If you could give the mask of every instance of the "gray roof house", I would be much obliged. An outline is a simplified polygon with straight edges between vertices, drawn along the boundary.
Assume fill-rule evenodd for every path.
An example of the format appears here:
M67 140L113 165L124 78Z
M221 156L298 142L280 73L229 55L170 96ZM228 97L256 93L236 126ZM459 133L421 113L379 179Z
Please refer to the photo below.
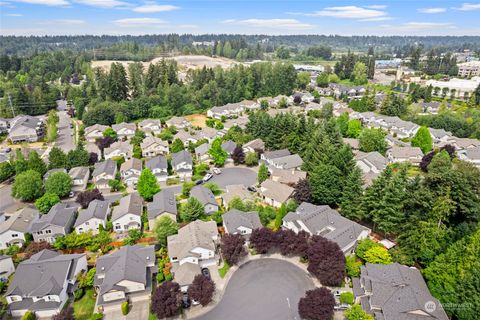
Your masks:
M377 319L416 320L422 319L429 320L445 320L449 319L440 302L431 295L425 282L419 270L413 267L410 267L396 263L384 265L385 264L374 264L366 263L366 265L361 267L361 273L360 278L352 278L353 292L356 299L367 313L372 315Z
M278 169L275 168L271 170L271 179L274 181L293 186L294 185L300 180L306 178L307 174L307 172L299 170L296 170Z
M153 136L157 135L161 133L161 124L160 120L156 119L145 119L139 123L138 124L139 130L140 130L144 132L148 135L152 135Z
M261 151L262 153L265 149L265 144L262 139L258 139L260 138L256 139L255 139L243 145L243 149L244 153Z
M164 155L169 153L169 146L167 141L163 141L162 139L152 136L148 136L141 142L140 146L142 150L142 153L143 157L153 157L159 155Z
M172 263L172 271L176 282L180 284L182 291L186 290L193 280L194 276L200 272L200 268L216 265L219 258L217 254L218 229L215 221L206 221L196 220L179 229L178 234L167 237L169 258Z
M8 246L15 245L22 247L26 240L25 235L27 233L31 233L31 228L34 221L38 219L39 215L39 211L36 208L26 207L19 210L13 214L6 220L0 223L0 249L7 249Z
M105 125L97 124L93 125L85 128L84 133L85 139L89 142L95 142L97 138L98 139L103 137L103 132L109 127Z
M146 167L150 169L155 176L158 182L166 181L168 178L168 165L166 157L162 155L161 155L154 157L146 161Z
M238 198L243 201L249 201L253 202L254 198L251 192L249 192L245 186L246 185L240 184L236 184L238 185L227 185L225 188L226 191L221 195L224 207L228 209L229 204L234 198Z
M230 140L226 141L221 144L222 149L230 155L232 155L233 152L237 145L236 143Z
M115 157L122 157L126 160L130 159L132 157L133 153L133 145L126 141L118 141L113 143L110 147L104 149L104 155L105 159L111 159Z
M182 179L188 178L192 176L193 163L192 156L188 151L184 150L181 151L176 153L172 153L172 158L171 163L174 170L180 177Z
M41 215L39 219L32 224L31 231L35 242L46 241L50 243L53 243L57 237L63 236L69 233L74 223L76 214L79 208L70 206L66 203L56 203L47 214Z
M152 202L147 204L147 209L149 224L149 229L152 230L154 229L156 221L157 221L164 216L168 217L174 221L176 221L177 215L177 205L175 195L173 191L167 189L159 192L154 195Z
M24 141L29 142L36 142L43 134L43 122L39 119L35 117L27 115L22 115L16 117L10 121L10 127L8 137L13 143L22 142Z
M123 232L127 232L132 229L142 229L142 223L141 218L143 211L143 202L141 197L136 193L132 193L120 199L119 205L114 207L113 210L111 220L113 224L113 230L119 233Z
M87 262L85 254L68 254L64 255L52 250L43 250L24 261L19 264L6 293L6 297L9 311L13 317L21 317L28 311L34 312L37 317L50 317L60 312L68 300L69 296L74 290L78 275L87 270Z
M80 192L85 190L89 180L90 173L90 169L87 167L75 167L71 169L70 169L69 173L68 173L72 179L73 186L72 187L72 191L75 192Z
M119 309L122 302L128 301L130 297L149 297L152 289L152 276L156 271L156 259L154 246L147 246L136 245L132 246L124 246L110 254L99 257L96 262L96 273L94 279L94 286L98 294L96 304L100 312L107 307L111 308L116 307Z
M15 272L15 267L11 256L4 255L0 255L0 280L5 282L9 282L8 281L9 276Z
M128 160L121 165L120 170L121 176L124 182L129 186L135 186L137 183L142 170L143 165L142 160L135 158L130 158L132 159Z
M270 164L273 159L278 158L279 158L291 155L290 151L287 149L280 149L282 150L269 151L265 152L262 154L261 155L261 160L265 161L268 164Z
M214 195L211 190L201 185L198 185L193 187L190 192L190 197L193 197L200 201L204 207L206 215L207 214L211 214L218 211L219 208Z
M236 209L232 209L222 215L223 221L223 226L226 233L235 234L240 234L248 238L254 229L257 229L262 227L259 217L258 212L253 211L251 212L243 212Z
M49 170L44 174L43 179L45 182L48 178L48 177L54 173L60 172L67 173L66 169L64 168L54 168Z
M123 122L119 124L114 124L113 123L112 128L117 134L118 138L123 139L128 139L134 136L135 134L136 128L136 124L134 123L127 123Z
M299 155L297 154L294 154L282 157L274 158L269 161L269 163L273 168L289 170L290 169L294 169L298 168L303 165L303 161Z
M471 163L477 167L480 168L480 146L476 147L475 147L463 150L459 152L458 151L458 156L460 159Z
M369 186L378 175L386 168L388 164L388 160L382 155L376 151L366 153L359 151L355 156L357 166L362 170L363 176L364 185Z
M168 128L173 126L177 128L178 129L182 129L187 128L192 126L192 124L183 117L180 117L174 116L165 122Z
M418 165L423 157L423 153L419 147L395 147L395 146L385 152L390 163L399 163L408 162L412 164Z
M108 215L110 211L110 201L95 200L91 201L87 209L80 211L74 225L75 231L79 234L90 231L94 234L98 233L101 224L105 228L106 226Z
M208 152L210 148L211 147L209 143L204 143L199 146L195 148L195 155L198 161L204 162L210 160L210 156L208 153Z
M284 184L271 180L265 180L261 185L259 191L263 198L264 202L272 206L277 207L281 207L282 204L286 203L292 194L294 190L293 188Z
M96 163L92 175L92 179L96 186L100 189L108 188L108 181L115 179L116 174L117 170L117 166L116 162L110 159L104 160L106 161Z
M345 254L353 253L358 241L367 237L371 230L356 223L342 216L335 210L326 205L317 206L304 201L295 212L290 212L284 217L282 226L295 232L305 231L312 235L320 235L332 241L336 242Z

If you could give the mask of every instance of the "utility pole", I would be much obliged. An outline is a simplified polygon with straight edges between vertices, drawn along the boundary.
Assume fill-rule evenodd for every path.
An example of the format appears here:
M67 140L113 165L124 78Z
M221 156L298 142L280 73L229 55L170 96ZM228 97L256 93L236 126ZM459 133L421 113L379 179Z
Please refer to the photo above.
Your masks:
M13 107L11 97L9 93L8 95L9 103L13 116L14 118L15 116L15 112Z

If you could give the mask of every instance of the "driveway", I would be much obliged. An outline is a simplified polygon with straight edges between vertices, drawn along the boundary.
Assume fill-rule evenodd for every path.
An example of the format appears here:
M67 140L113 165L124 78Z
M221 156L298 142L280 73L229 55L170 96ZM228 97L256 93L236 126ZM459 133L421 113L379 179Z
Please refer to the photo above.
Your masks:
M216 183L220 188L224 188L228 185L237 184L242 184L247 187L256 184L257 174L254 170L247 168L221 168L222 173L218 175L214 175L210 182Z
M131 308L128 314L124 316L119 308L114 310L108 310L104 312L104 319L107 320L148 320L150 307L150 298L134 301L131 304Z
M233 320L240 320L249 319L264 320L293 319L300 320L298 313L298 301L304 295L305 291L315 288L314 283L308 274L290 262L276 259L261 259L251 261L241 266L233 275L228 284L222 299L216 307L204 315L194 319L199 320L228 319Z
M12 197L11 192L12 194L12 185L10 184L3 184L0 188L0 213L12 213L16 211L20 208L24 206L25 205L21 202Z
M70 118L65 111L58 111L57 113L59 117L58 130L59 130L56 141L55 146L59 147L65 152L67 152L74 149L75 147L73 133L73 128L70 128L70 124L71 122Z

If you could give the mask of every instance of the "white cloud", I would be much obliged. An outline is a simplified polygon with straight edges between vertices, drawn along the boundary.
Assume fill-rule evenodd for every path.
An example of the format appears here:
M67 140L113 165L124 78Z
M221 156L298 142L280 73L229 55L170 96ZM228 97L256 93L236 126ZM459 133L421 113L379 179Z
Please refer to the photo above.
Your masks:
M366 21L364 22L373 21L384 21L391 20L394 18L387 16L383 17L369 18L358 20L361 21Z
M247 19L243 20L229 19L222 21L222 23L229 24L247 26L247 27L262 28L290 29L300 30L311 29L313 26L309 24L301 22L295 19Z
M10 4L9 2L0 1L0 6L6 6Z
M24 3L41 5L52 6L66 6L70 3L64 0L14 0L12 1Z
M68 25L81 25L86 24L86 21L78 19L60 19L52 21L57 24Z
M83 4L89 6L101 8L107 8L124 7L128 7L132 5L126 2L115 0L73 0L77 3Z
M368 5L370 6L365 6L365 8L376 9L386 9L387 7L387 5Z
M149 18L145 17L143 18L131 18L121 19L113 21L115 25L124 27L141 26L163 25L167 23L166 22L160 19L154 18Z
M434 8L421 8L417 9L418 12L423 13L430 14L443 13L447 11L447 9L446 8L436 7Z
M6 16L15 17L20 17L24 16L23 14L15 13L9 13L11 14L6 14Z
M147 3L147 4L140 6L136 7L132 9L134 12L147 13L166 12L176 10L181 8L173 5L161 5L154 3Z
M453 8L455 9L463 11L467 11L480 10L480 3L463 3L461 7L457 8Z
M322 10L311 13L304 14L308 16L312 16L321 17L319 16L351 19L370 19L374 18L385 17L388 15L386 11L379 9L372 9L367 7L349 6L340 6L336 7L327 7Z

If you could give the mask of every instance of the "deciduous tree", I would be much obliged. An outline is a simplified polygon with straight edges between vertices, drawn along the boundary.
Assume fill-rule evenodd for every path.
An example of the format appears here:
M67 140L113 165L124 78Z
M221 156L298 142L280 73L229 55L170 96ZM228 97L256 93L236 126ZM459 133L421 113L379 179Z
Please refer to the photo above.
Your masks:
M48 177L45 183L45 189L47 193L55 194L61 198L67 196L70 192L73 184L72 179L67 173L61 172L55 172Z
M142 171L138 180L137 186L137 190L139 194L143 199L147 201L151 201L154 195L160 191L160 187L159 186L156 178L149 168L142 169Z
M17 175L14 182L12 186L12 196L19 199L23 201L32 201L40 197L43 193L43 184L41 176L37 171L32 170L28 170Z
M223 235L221 242L221 247L222 255L229 265L236 265L243 257L247 255L247 252L245 246L245 240L243 236L239 234L228 234Z
M163 319L169 317L175 316L179 314L181 310L181 303L182 295L179 284L175 282L169 281L165 281L155 289L152 295L151 302L151 310L153 314L155 314L158 319Z
M250 239L250 245L255 249L257 253L262 254L268 253L276 244L275 235L271 229L265 227L261 227L263 228L253 230Z
M193 282L188 288L188 295L194 300L198 302L203 306L207 305L212 301L213 295L215 291L215 283L209 278L208 278L202 274L197 274L194 278Z
M323 287L307 291L305 296L300 299L298 305L298 310L301 318L305 320L329 320L333 319L335 302L335 298L328 288Z
M61 201L58 195L53 193L47 192L42 196L35 201L35 205L39 211L43 214L44 214L48 213L51 208L57 203Z
M310 246L307 253L308 255L308 271L318 278L323 285L330 286L337 286L341 284L345 277L345 258L343 253L338 244L320 236L313 236L310 242Z
M92 190L87 190L78 194L76 198L76 202L80 204L83 209L86 209L91 201L95 200L95 199L103 201L105 199L104 198L101 192L96 188Z

